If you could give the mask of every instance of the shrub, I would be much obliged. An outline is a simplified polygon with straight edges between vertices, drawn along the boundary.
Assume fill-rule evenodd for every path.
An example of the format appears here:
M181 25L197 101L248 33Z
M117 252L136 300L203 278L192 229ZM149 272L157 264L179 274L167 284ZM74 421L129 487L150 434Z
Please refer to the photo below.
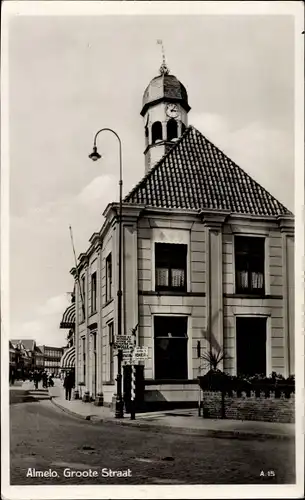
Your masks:
M243 376L233 376L219 370L214 370L210 370L203 376L198 377L199 384L202 390L230 392L235 391L238 393L244 392L249 393L252 391L259 393L263 391L267 394L274 392L277 397L283 392L288 396L295 391L295 385L294 376L291 376L286 379L281 375L273 372L270 377L260 374L249 377Z

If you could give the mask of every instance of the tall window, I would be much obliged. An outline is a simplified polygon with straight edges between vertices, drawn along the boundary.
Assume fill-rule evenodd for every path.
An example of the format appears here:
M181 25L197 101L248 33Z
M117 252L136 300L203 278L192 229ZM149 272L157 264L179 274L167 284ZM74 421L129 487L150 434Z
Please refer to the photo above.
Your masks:
M183 244L178 244L156 243L155 246L155 285L156 291L168 290L175 291L186 291L186 287L187 281L186 277L187 267L187 245Z
M236 317L236 362L237 374L245 376L246 375L251 376L259 374L266 376L267 372L266 340L267 338L267 321L266 317Z
M96 272L93 272L91 276L91 312L94 313L96 312L97 296L96 294L97 290Z
M106 301L109 301L112 297L112 258L111 253L107 256L106 261Z
M82 351L83 373L83 381L85 384L86 372L86 338L84 337L82 337Z
M157 121L158 122L153 123L152 128L152 143L162 140L162 126L161 122Z
M170 141L178 137L178 128L176 120L172 119L170 119L167 123L167 140Z
M154 316L154 344L155 350L154 354L155 362L155 379L158 380L165 379L182 380L188 378L187 361L187 343L188 339L187 334L187 317L159 316Z
M84 321L85 319L85 313L86 295L86 287L85 276L82 276L81 281L81 298L80 296L81 309L82 313L81 314L81 321Z
M236 293L253 294L263 294L265 286L264 283L264 272L265 250L265 239L261 237L235 237L235 261L236 283Z
M114 356L113 352L114 334L114 323L112 322L108 324L108 339L109 359L109 365L108 378L108 382L114 382Z

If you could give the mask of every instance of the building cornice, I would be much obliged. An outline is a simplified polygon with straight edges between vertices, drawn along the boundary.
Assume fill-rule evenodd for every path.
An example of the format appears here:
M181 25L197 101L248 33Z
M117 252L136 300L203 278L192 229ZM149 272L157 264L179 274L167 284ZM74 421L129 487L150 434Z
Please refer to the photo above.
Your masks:
M293 235L295 230L294 225L294 217L292 216L287 215L277 216L277 222L281 232L283 233L287 233Z
M230 215L230 211L220 211L200 210L199 215L200 218L204 225L210 228L215 229L220 229L222 226L226 221Z

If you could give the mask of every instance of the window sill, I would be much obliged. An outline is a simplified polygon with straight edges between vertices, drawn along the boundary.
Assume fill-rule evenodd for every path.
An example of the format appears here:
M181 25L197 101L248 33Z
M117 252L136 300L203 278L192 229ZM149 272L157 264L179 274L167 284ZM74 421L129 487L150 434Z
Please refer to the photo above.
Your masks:
M281 295L272 295L270 294L268 295L264 293L258 294L253 294L245 292L246 293L237 293L229 294L231 293L224 294L225 299L226 298L230 298L259 299L283 299L283 296Z
M97 310L95 310L90 313L89 318L95 315L96 313L97 315Z
M103 308L107 307L114 299L112 298L107 301L106 302L102 307Z
M104 382L103 385L107 386L111 386L115 385L115 381L106 381L108 382Z

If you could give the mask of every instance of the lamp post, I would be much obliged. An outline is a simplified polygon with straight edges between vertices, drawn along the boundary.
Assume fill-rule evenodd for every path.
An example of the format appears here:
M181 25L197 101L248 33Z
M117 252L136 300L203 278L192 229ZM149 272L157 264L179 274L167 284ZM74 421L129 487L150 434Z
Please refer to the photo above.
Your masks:
M117 297L118 299L118 336L122 335L122 189L123 185L122 174L122 146L120 137L115 131L109 128L100 129L94 136L93 151L88 157L93 161L97 161L102 156L98 153L96 143L97 136L102 132L107 131L115 135L119 143L119 273ZM117 388L115 412L115 418L123 418L124 414L122 392L122 350L118 348L118 369L116 381L117 381Z

